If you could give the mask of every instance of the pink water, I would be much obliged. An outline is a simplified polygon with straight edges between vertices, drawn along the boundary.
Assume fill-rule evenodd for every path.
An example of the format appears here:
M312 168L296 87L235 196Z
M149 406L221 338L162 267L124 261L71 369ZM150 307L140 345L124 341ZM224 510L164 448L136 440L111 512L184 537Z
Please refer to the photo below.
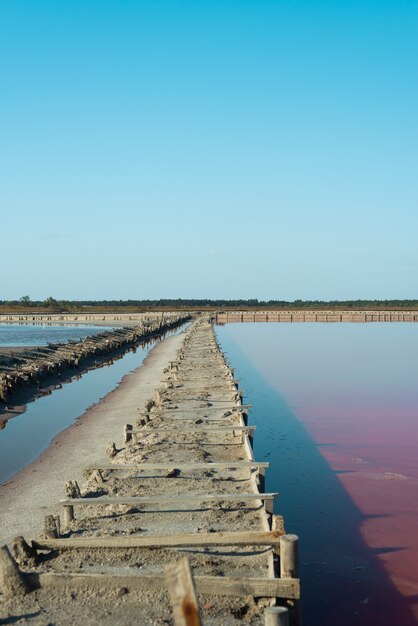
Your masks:
M390 626L408 626L418 623L418 324L376 324L233 324L218 329L219 336L247 392L247 400L255 403L252 419L259 427L256 434L256 454L271 461L268 487L281 491L280 511L285 514L288 528L301 536L305 623L328 625L348 624Z

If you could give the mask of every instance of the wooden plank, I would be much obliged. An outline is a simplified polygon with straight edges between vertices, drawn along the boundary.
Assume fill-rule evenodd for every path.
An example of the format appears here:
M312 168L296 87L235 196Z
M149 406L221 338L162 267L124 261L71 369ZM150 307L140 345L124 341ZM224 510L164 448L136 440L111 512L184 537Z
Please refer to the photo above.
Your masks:
M200 400L194 395L190 397L184 397L180 400L183 402L206 402L206 400L212 404L217 404L220 402L231 402L236 398L225 398L225 400L215 400L215 398L208 397L203 399L204 400ZM234 396L238 395L240 396L245 394L244 389L228 389L228 393L232 393ZM238 406L242 406L242 404L233 404L232 407ZM169 392L171 389L166 390ZM203 406L198 408L204 408ZM196 394L198 393L196 390ZM166 407L169 408L171 407Z
M161 409L156 409L149 412L141 412L140 416L141 415L149 415L154 416L160 413L172 412L181 413L187 413L199 411L220 410L233 410L244 411L254 406L252 404L244 405L236 405L214 406L212 403L211 406L201 407L196 407L188 409L184 409L171 407L165 407Z
M33 541L32 545L38 549L45 550L52 550L118 548L176 548L196 546L202 547L219 546L280 546L280 537L285 533L281 531L244 531L240 532L188 533L169 535L156 535L152 536L144 535L137 536L95 537L77 537L50 539L40 538Z
M227 374L219 374L213 373L213 376L206 376L190 377L192 376L182 377L181 372L169 371L167 374L168 378L160 381L160 383L173 382L212 382L215 380L219 382L234 383L238 383L240 379L230 376ZM175 374L176 378L170 378Z
M206 425L207 424L211 423L216 424L221 424L225 422L232 417L236 417L233 415L225 416L221 415L217 417L209 417L208 415L189 414L185 415L164 415L164 420L167 421L169 420L175 423L178 422L182 422L186 423L190 422L194 422L198 419L205 420ZM241 415L242 413L238 413Z
M170 496L163 495L143 496L101 496L97 497L60 499L60 502L64 504L87 506L115 505L124 504L140 505L145 504L175 504L182 501L187 502L220 501L228 500L233 501L258 500L264 501L271 500L278 496L278 493L237 493L233 494L185 494Z
M258 597L268 597L290 599L300 599L300 579L223 577L195 575L196 589L198 593L208 595L217 595L239 597L251 596ZM127 575L109 574L53 573L43 573L25 574L33 586L45 588L77 589L105 588L114 589L118 587L126 587L131 590L157 590L164 587L165 580L163 575Z
M165 574L165 579L172 607L172 611L174 626L202 626L199 608L198 606L194 581L189 560L186 556L182 561L170 564L166 567Z
M270 462L243 461L221 462L202 462L188 463L173 461L158 463L137 462L138 463L124 464L95 465L89 466L85 469L92 471L97 469L104 470L130 470L134 469L143 470L155 470L176 468L182 471L192 470L223 469L229 469L256 468L269 468Z
M245 432L252 432L256 430L256 426L248 426L233 425L229 426L214 426L178 427L172 428L163 426L163 427L154 428L151 430L145 431L142 429L134 429L128 432L135 434L150 434L172 433L179 432L188 433L211 432L222 432L226 433L234 431ZM152 422L149 423L151 426Z
M159 382L163 384L168 382L172 383L195 382L205 382L203 381L212 382L215 380L227 383L238 383L239 379L228 376L218 376L215 374L212 376L205 377L201 376L197 377L183 377L179 376L179 372L168 372L168 378L167 378ZM225 385L211 385L211 389L214 388L225 388ZM230 388L224 390L228 391L234 391L234 389ZM174 374L176 377L172 377Z

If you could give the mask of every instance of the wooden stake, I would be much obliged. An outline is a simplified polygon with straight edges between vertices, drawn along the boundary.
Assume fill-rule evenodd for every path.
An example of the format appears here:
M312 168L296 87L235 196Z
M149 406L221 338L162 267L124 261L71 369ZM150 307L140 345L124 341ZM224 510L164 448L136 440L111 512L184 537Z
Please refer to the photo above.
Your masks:
M72 505L64 505L63 509L63 513L64 527L68 527L71 522L75 519L74 510L74 506Z
M299 574L299 539L297 535L291 534L280 536L280 575L282 579L285 578L297 579ZM296 600L289 603L292 616L292 623L296 626L300 626L301 619L300 606L300 600Z
M259 467L258 470L258 485L260 493L265 491L265 470L263 467Z
M7 546L4 545L0 547L0 589L5 596L6 597L12 597L16 595L24 595L30 591L29 585L12 556Z
M67 497L72 498L77 498L81 497L81 492L78 484L77 481L72 481L72 480L65 483L64 488L64 492Z
M289 613L287 608L283 607L269 607L265 609L264 617L265 615L265 626L289 626Z
M18 565L22 565L32 567L36 565L36 561L37 553L35 548L30 546L25 540L23 536L18 536L13 540L12 547L12 552L16 561Z
M284 533L285 529L284 521L284 517L281 515L273 515L272 517L272 521L271 530L274 531L279 531Z
M100 485L104 485L105 483L103 476L100 470L101 469L97 469L92 472L92 477L96 482L96 483Z
M287 534L280 537L280 572L281 578L298 578L299 570L299 539L297 535L291 534Z
M106 453L110 458L114 458L117 455L118 451L116 448L115 444L114 442L110 442L106 448Z
M182 561L168 565L165 571L165 578L172 606L174 626L202 626L193 577L188 558L186 556Z
M132 436L130 431L132 431L133 427L131 424L126 424L124 428L123 434L124 438L124 442L127 443L130 441L131 441Z
M45 517L44 534L45 538L53 539L54 538L58 538L60 535L60 527L59 516L47 515Z

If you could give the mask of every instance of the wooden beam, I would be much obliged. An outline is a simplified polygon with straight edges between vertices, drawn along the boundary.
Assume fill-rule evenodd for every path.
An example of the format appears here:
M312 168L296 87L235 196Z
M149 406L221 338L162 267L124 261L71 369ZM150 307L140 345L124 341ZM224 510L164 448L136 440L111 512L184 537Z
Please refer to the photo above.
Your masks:
M182 471L193 470L204 470L211 469L216 470L221 469L268 468L270 464L269 462L243 461L221 462L200 462L190 463L178 462L171 459L166 462L160 463L153 463L141 462L128 464L98 465L89 466L85 469L92 471L97 469L104 470L130 470L134 469L143 470L155 470L176 468Z
M197 546L203 547L218 546L280 546L280 537L285 533L282 531L245 531L241 532L208 532L150 536L146 535L135 536L97 537L77 537L50 539L40 538L32 542L33 547L40 550L96 549L125 548L173 548Z
M207 401L212 403L212 404L220 402L232 402L235 398L225 398L225 400L216 400L213 398L208 397L201 401L203 402ZM244 389L227 389L228 393L232 393L235 397L237 395L240 396L245 394ZM196 399L194 395L193 396L180 398L182 402L190 402L193 400L196 402L200 402L200 401ZM232 407L240 406L244 406L241 404L233 404ZM199 408L204 408L203 406Z
M183 378L179 377L177 372L171 372L167 372L168 378L160 381L160 383L164 383L171 382L175 383L178 382L202 382L204 381L213 382L213 380L219 380L227 382L238 383L240 379L231 377L226 375L219 376L215 374L212 376L202 377L204 376L194 377L185 377ZM217 388L224 388L223 384L214 387ZM176 378L169 377L173 374L176 374Z
M203 411L214 410L233 410L244 411L248 409L253 407L252 403L247 405L236 405L214 406L214 405L203 407L196 407L189 409L185 409L169 407L166 407L150 411L151 412L141 412L141 415L155 415L159 413L165 413L169 411L173 411L179 414L184 412L188 413L189 412Z
M272 501L279 493L245 493L223 494L188 494L169 496L164 495L142 496L105 496L82 498L61 499L60 502L65 505L82 506L91 506L114 505L126 504L131 505L156 504L175 504L182 501L187 502L222 501L240 501L251 500Z
M166 568L165 573L165 581L168 589L172 610L174 626L202 626L201 618L197 600L194 579L189 560L186 556L182 561L169 564Z
M184 372L180 369L167 371L165 380L159 381L162 383L171 382L183 384L194 383L198 383L199 386L206 386L216 382L219 387L233 383L234 383L235 379L226 373L219 374L216 370L209 370L209 376L198 375L193 377Z
M175 423L179 422L183 422L187 424L189 422L194 422L199 419L204 420L204 423L207 424L213 423L214 424L225 424L226 421L232 417L232 415L226 416L221 415L217 417L210 417L207 415L188 414L190 415L164 415L163 419L166 421L170 420Z
M181 432L187 433L212 432L225 432L225 433L234 431L247 432L253 432L256 428L256 426L249 426L231 425L229 426L198 426L194 428L192 427L181 427L172 428L163 426L163 427L149 431L146 431L146 434L157 434ZM144 429L136 429L129 431L133 434L145 434Z
M164 587L165 579L163 575L130 575L79 573L53 573L49 572L26 574L25 576L33 586L44 588L73 589L96 589L126 587L131 590L143 591L160 589ZM198 593L208 595L217 595L239 597L249 596L294 599L300 598L300 583L298 579L225 577L207 576L197 576L195 578L196 589Z

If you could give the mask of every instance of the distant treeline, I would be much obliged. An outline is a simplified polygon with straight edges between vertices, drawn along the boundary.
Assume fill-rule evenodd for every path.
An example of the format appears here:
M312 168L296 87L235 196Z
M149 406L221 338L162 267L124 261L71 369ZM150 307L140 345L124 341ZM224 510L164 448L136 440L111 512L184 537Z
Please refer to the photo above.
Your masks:
M138 300L84 300L80 301L58 300L51 297L43 301L31 300L29 296L24 296L18 300L0 300L0 312L43 312L55 313L92 312L108 312L116 310L120 312L138 312L150 310L223 310L227 309L240 310L295 310L300 309L321 310L418 310L418 300L333 300L329 301L317 300L296 300L292 301L278 300L241 299L237 300L213 299L178 299Z

